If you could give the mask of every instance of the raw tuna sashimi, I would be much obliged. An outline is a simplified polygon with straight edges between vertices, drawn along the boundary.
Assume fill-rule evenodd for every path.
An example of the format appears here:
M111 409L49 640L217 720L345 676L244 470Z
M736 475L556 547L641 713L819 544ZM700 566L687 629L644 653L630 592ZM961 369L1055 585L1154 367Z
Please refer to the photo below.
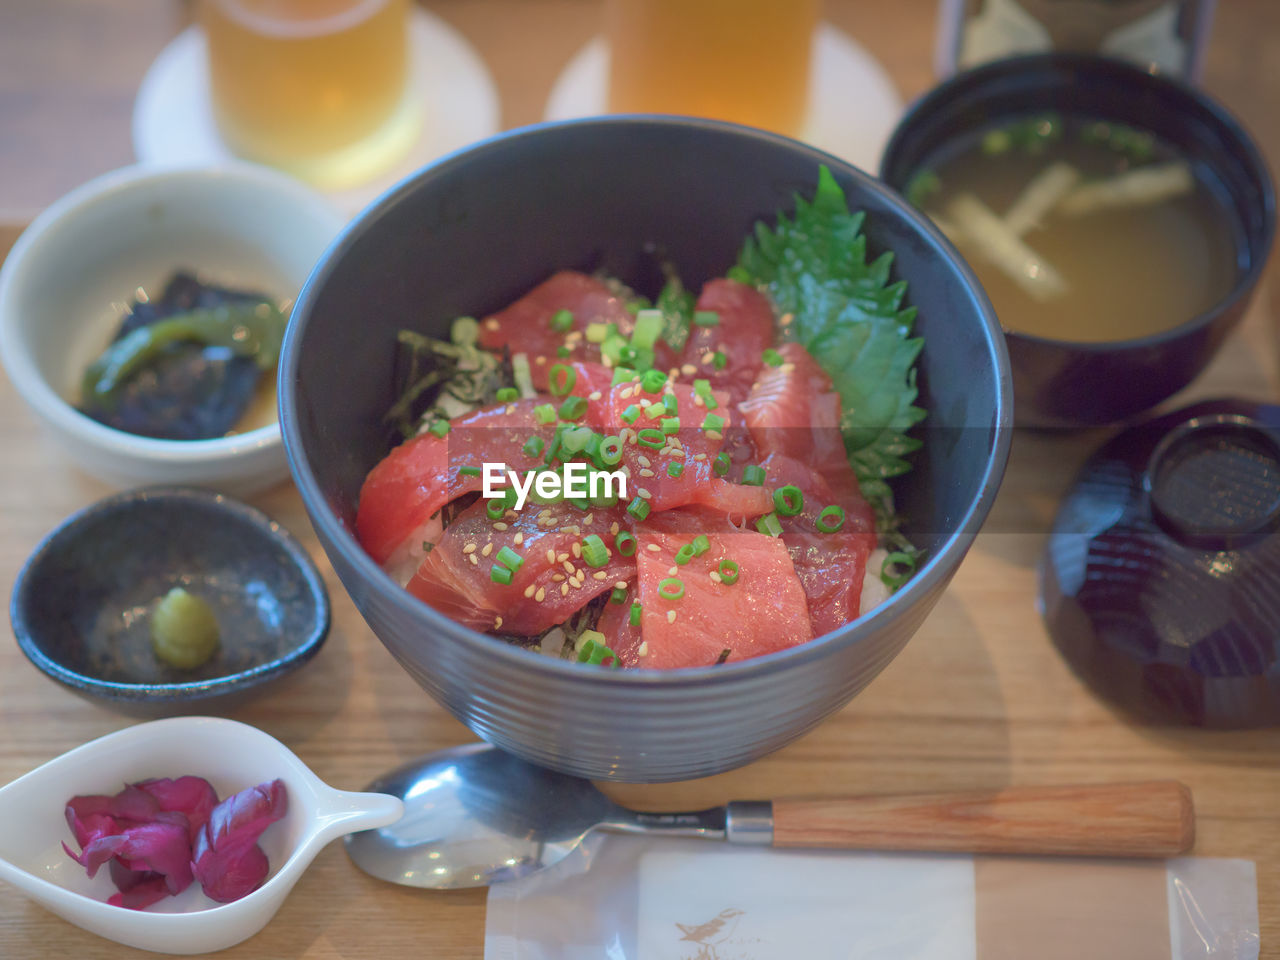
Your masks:
M691 364L698 370L696 376L709 378L713 387L728 391L735 401L745 398L761 367L763 351L775 342L773 309L767 298L752 287L727 279L713 279L704 286L695 307L696 311L716 314L717 323L693 326L683 352L682 363ZM724 362L718 367L714 360L716 352L723 354Z

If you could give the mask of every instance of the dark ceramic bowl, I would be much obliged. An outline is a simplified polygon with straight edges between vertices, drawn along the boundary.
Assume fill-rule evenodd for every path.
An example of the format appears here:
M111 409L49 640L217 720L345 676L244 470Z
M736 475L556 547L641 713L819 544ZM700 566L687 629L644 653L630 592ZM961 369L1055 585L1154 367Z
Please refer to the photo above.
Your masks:
M150 717L225 710L310 660L322 645L330 623L329 601L323 582L308 554L286 530L255 509L225 496L198 489L154 487L112 496L72 516L42 541L17 577L11 600L10 619L21 650L41 671L78 694L123 713ZM220 626L220 648L205 665L181 671L158 660L151 647L148 613L160 597L178 585L210 603Z
M701 776L742 765L790 742L844 704L896 655L932 608L970 545L995 496L1008 454L1010 405L1007 358L995 318L972 273L929 222L876 180L839 160L779 136L708 121L650 117L621 117L539 126L507 134L445 159L405 181L362 214L335 243L308 282L294 311L280 362L281 421L295 482L336 571L375 633L420 684L479 736L527 759L583 777L659 782ZM662 281L643 252L647 243L661 243L694 289L729 268L753 222L793 205L795 191L812 194L821 162L829 165L855 207L866 210L869 254L893 249L895 275L907 282L925 345L920 368L920 404L931 413L919 430L925 446L896 490L908 535L927 550L927 560L906 587L869 615L808 644L757 659L679 671L601 671L532 653L461 626L398 587L360 547L352 533L360 483L389 448L381 420L391 401L395 332L406 325L442 336L457 314L481 316L508 303L560 268L603 269L645 290Z
M955 76L915 102L894 132L881 163L881 176L889 185L902 190L915 172L953 141L1008 118L1046 110L1105 119L1146 128L1181 150L1218 191L1224 208L1236 216L1239 251L1234 286L1214 307L1165 332L1141 338L1105 343L1067 342L1007 331L1014 385L1017 424L1036 427L1097 425L1124 420L1152 407L1187 385L1203 370L1244 313L1270 252L1275 226L1275 199L1272 178L1257 146L1238 122L1218 103L1189 85L1105 58L1054 53L1000 61Z

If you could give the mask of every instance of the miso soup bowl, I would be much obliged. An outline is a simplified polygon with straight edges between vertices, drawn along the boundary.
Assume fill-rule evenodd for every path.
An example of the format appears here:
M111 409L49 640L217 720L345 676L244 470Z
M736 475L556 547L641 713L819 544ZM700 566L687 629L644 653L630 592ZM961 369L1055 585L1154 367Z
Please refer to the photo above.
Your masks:
M1177 148L1218 195L1220 205L1236 220L1238 252L1234 284L1224 297L1209 309L1151 336L1112 342L1086 343L1052 339L1009 331L1009 317L1002 317L1011 360L1017 425L1036 427L1084 427L1122 421L1155 406L1190 383L1204 369L1243 316L1267 261L1275 229L1275 194L1271 175L1256 143L1220 103L1184 83L1103 57L1050 53L1004 60L956 75L914 103L896 129L882 159L881 178L901 191L916 171L961 137L1028 113L1046 110L1119 122L1147 129Z
M623 116L539 126L509 133L442 160L400 184L348 226L319 264L300 296L281 354L281 411L286 448L297 486L333 567L371 628L418 683L479 736L532 762L584 777L653 782L704 776L739 766L779 748L813 727L865 687L903 647L941 595L991 506L1007 459L1011 410L1007 356L994 314L970 270L927 220L879 182L842 161L776 135L711 121ZM868 615L808 644L744 662L672 671L594 669L536 654L466 628L402 590L361 548L352 532L360 484L388 450L389 437L380 424L392 397L393 347L397 330L409 326L441 336L458 314L484 315L514 300L559 268L601 269L640 287L662 282L644 246L661 243L693 289L730 268L751 225L793 205L796 191L812 194L822 162L830 167L855 208L865 210L869 253L895 251L894 275L907 281L925 343L919 377L923 448L895 490L908 533L928 557L904 588Z

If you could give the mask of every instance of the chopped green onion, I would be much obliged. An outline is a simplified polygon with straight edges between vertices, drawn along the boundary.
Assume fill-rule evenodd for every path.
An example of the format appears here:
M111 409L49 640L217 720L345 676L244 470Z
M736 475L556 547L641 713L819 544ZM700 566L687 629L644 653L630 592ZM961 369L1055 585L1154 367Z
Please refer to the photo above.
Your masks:
M599 447L598 456L601 463L607 466L613 466L620 462L622 456L623 442L619 436L611 435L603 439Z
M572 421L577 420L584 416L587 410L588 402L584 397L576 396L569 396L564 401L560 407L558 413L561 419Z
M700 556L709 550L710 546L708 537L704 534L700 534L692 541L690 545L695 556Z
M637 548L637 542L635 536L628 531L620 531L615 538L615 546L618 552L622 556L627 557L635 555Z
M599 459L599 453L604 437L593 431L582 448L582 453L594 463L598 463Z
M519 398L519 391L513 387L504 387L496 391L495 398L498 403L511 403Z
M841 529L845 521L845 512L839 505L832 505L823 509L816 520L816 528L823 533L832 533Z
M707 327L719 325L720 319L719 314L714 311L695 311L693 319L694 325Z
M713 353L712 363L713 361L713 367L717 370L721 370L725 368L727 364L727 356L721 351L718 350Z
M611 591L610 595L609 602L616 604L621 604L626 601L627 593L627 588L615 586Z
M915 571L916 567L916 557L909 553L898 551L887 555L882 565L880 576L883 583L892 590L896 590L908 580ZM902 572L891 572L891 568L903 567Z
M615 365L622 363L622 351L629 346L624 338L615 334L609 334L600 346L602 356Z
M667 472L670 477L677 478L682 475L684 467L683 463L677 461L673 461L667 465Z
M630 404L621 412L621 417L628 425L633 425L640 416L640 408L634 404Z
M616 333L616 326L607 323L599 322L592 322L587 325L585 333L585 338L587 342L599 344L603 342L610 332L610 327L613 326Z
M643 521L650 514L650 505L643 497L636 497L629 505L627 509L628 514L637 520Z
M552 395L561 396L569 394L575 384L577 375L573 368L562 364L555 364L549 369L549 388Z
M802 491L796 486L788 484L774 491L773 498L776 511L780 516L793 516L799 514L803 508L804 499Z
M678 412L678 399L674 393L668 393L663 395L663 406L668 416L675 416Z
M689 563L695 555L691 545L687 544L680 547L675 556L675 563L679 565L685 565Z
M785 361L780 353L772 348L768 348L763 351L762 358L764 363L772 367L778 367Z
M567 309L561 309L552 314L549 320L549 324L552 330L562 333L567 332L573 327L574 319L572 312Z
M569 359L572 355L572 348L567 345L562 345L557 348L557 357L561 359Z
M623 366L616 366L614 370L611 386L616 386L630 381L635 375L635 371L629 367Z
M590 534L582 539L582 559L590 566L596 568L605 566L609 560L609 553L601 538L595 534Z
M508 546L503 546L497 553L495 557L496 561L511 569L514 572L518 571L522 565L524 561L522 557Z
M696 379L694 382L694 389L695 395L701 399L705 407L709 410L714 410L719 406L713 394L707 379Z
M616 653L605 644L593 638L597 636L603 640L603 635L597 631L584 631L579 641L581 645L577 654L577 662L595 665L602 665L604 660L612 657L616 666L617 662Z
M544 403L536 406L533 411L536 421L541 424L550 424L556 419L556 412L554 406L549 403Z
M708 414L703 421L702 425L702 429L706 431L721 431L725 424L724 418L716 414Z
M650 428L640 429L637 435L637 442L652 449L659 449L663 447L666 441L665 434L660 430Z
M503 585L508 585L512 582L513 576L513 571L506 567L496 563L491 566L490 573L490 577L492 581Z
M636 314L636 320L630 343L635 347L652 349L655 345L664 325L664 317L661 310L651 309L643 310Z
M640 626L642 605L639 601L633 601L629 613L629 624L632 626Z
M743 468L742 485L762 486L766 477L766 472L764 468L758 465L748 464Z
M724 452L720 452L715 457L713 463L713 471L716 476L723 476L727 474L731 466L731 462L728 454Z
M450 423L446 420L441 419L433 422L429 428L429 432L433 435L439 438L445 437L450 431Z
M658 589L658 594L662 599L671 600L676 600L681 599L684 595L685 591L683 583L679 578L669 577L661 580Z
M569 454L576 454L584 451L595 434L591 428L586 426L570 427L566 423L559 431L562 449ZM560 415L564 416L564 408L562 407ZM568 399L582 399L576 397L572 397Z
M543 451L545 447L545 441L540 436L532 436L528 438L523 446L522 451L526 456L533 457L539 456Z
M770 513L759 518L756 522L756 527L759 532L768 536L777 537L781 535L782 531L781 525L776 513Z
M495 520L499 520L505 515L507 507L505 497L486 500L486 514L489 519Z
M481 472L480 468L469 466L463 466L459 468L459 474L463 476L480 476Z
M726 558L721 560L718 566L718 573L721 579L721 582L727 585L732 585L738 580L739 574L739 566L735 561Z
M673 417L666 417L661 420L661 432L666 435L677 434L681 426L680 419L677 415Z
M666 374L659 370L651 369L646 371L642 376L641 383L642 388L647 392L652 393L659 393L668 379Z

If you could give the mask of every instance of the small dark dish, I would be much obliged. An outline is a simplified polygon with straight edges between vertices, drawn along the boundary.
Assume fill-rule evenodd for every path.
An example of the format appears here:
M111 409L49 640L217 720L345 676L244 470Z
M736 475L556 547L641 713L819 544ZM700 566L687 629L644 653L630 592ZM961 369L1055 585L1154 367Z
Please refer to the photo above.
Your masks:
M296 305L280 359L281 422L291 469L321 542L353 600L378 637L422 686L479 736L530 761L585 777L654 782L703 776L740 766L792 741L848 701L900 651L942 593L991 506L1007 460L1011 416L1007 359L995 317L971 272L927 220L879 182L842 161L783 137L711 121L650 117L622 117L539 126L498 137L427 168L390 192L349 226L317 267ZM909 282L908 302L920 308L916 329L925 340L919 377L923 448L895 491L907 534L929 557L904 588L868 615L810 643L743 662L671 671L593 669L531 652L461 626L400 588L362 549L351 533L360 484L389 447L383 417L392 402L396 332L407 325L438 336L458 314L486 315L561 268L607 271L653 295L654 269L644 247L660 243L694 289L728 269L751 225L793 205L795 192L811 196L822 162L829 166L853 207L865 210L869 252L895 251L893 275Z
M1250 136L1220 104L1186 84L1105 58L1063 54L1016 57L957 75L919 100L901 121L884 153L880 175L889 185L903 190L915 172L958 139L1004 120L1043 111L1108 120L1147 129L1179 150L1219 195L1225 214L1234 215L1238 246L1235 281L1229 292L1212 308L1167 331L1142 338L1100 343L1071 342L1006 331L1014 382L1016 423L1032 427L1089 426L1125 420L1154 406L1191 382L1205 367L1244 313L1269 255L1275 228L1275 190L1265 162Z
M130 715L151 717L225 709L310 660L327 636L331 612L322 578L304 549L277 523L245 504L205 490L155 487L110 497L70 517L40 544L17 577L10 605L12 625L21 649L40 670L78 694ZM220 648L208 662L192 670L178 670L159 661L152 650L147 613L174 586L181 586L210 604L220 624Z

